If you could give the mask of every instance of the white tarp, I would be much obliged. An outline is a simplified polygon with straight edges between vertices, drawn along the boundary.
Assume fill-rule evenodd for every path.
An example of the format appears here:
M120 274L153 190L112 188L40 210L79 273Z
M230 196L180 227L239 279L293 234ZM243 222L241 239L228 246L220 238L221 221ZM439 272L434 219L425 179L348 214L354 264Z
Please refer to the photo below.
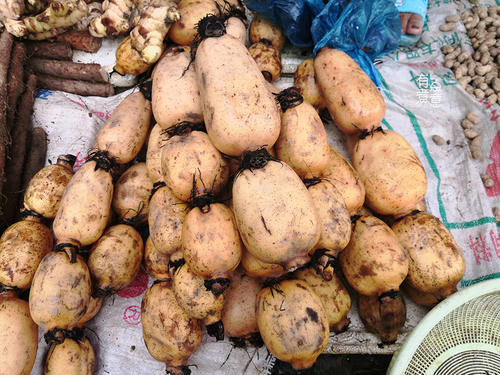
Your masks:
M450 0L430 0L427 25L420 43L412 49L400 49L377 65L383 84L382 91L386 99L387 111L383 125L402 134L414 148L422 161L428 177L427 210L441 219L451 231L463 251L466 261L466 274L458 287L463 287L483 279L500 276L500 239L492 211L493 206L500 206L500 136L495 122L500 115L500 106L486 104L471 97L457 84L451 71L442 66L443 58L440 46L460 44L470 49L470 42L461 23L454 32L442 33L438 29L447 15L458 14L457 3ZM92 331L88 332L98 356L97 374L128 374L147 375L164 374L164 365L154 360L148 353L144 344L140 322L140 308L142 296L148 284L148 279L143 270L134 284L114 296L106 298L101 313L87 325ZM46 129L49 141L47 161L55 162L59 154L71 153L77 155L77 166L84 162L86 154L93 145L97 131L112 111L130 91L110 98L84 97L58 92L40 90L36 98L33 125ZM204 341L197 353L189 361L193 375L202 374L268 374L274 360L265 348L233 349L229 341L218 342L204 334ZM354 302L350 316L352 323L347 332L331 337L326 353L391 353L398 347L407 332L415 326L427 310L412 303L407 299L408 319L396 344L378 347L379 339L365 331L357 313ZM471 109L482 118L477 128L482 137L481 148L484 155L484 161L473 160L460 122ZM75 54L75 61L97 61L105 65L112 64L114 44L106 42L102 51L95 55ZM330 142L345 154L343 135L331 124L327 124ZM299 60L294 52L283 54L284 72L293 72ZM46 347L40 334L40 346L33 374L41 374ZM488 172L495 183L493 187L485 190L479 174ZM438 134L447 141L444 145L436 145L430 138ZM291 78L283 78L277 85L281 88L289 86L294 82ZM492 0L480 4L493 5ZM465 0L463 5L472 6Z

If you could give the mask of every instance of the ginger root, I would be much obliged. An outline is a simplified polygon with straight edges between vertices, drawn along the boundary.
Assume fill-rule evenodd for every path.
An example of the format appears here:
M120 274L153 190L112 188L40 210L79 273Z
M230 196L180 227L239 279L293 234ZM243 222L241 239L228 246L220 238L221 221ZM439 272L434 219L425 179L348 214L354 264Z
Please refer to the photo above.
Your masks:
M103 14L102 3L98 2L91 2L89 3L88 4L88 16L84 17L75 25L75 29L81 31L87 31L89 28L89 26L93 20L99 17Z
M139 52L143 60L147 64L152 64L158 60L163 50L162 47L163 41L172 23L177 22L180 18L180 14L177 8L177 4L171 0L152 0L148 7L141 11L141 15L136 27L130 32L132 46Z
M19 19L25 11L25 5L23 0L0 0L0 23L7 19Z
M87 15L88 9L87 5L84 0L53 0L50 4L48 8L41 13L35 16L30 16L19 20L9 19L4 22L7 31L17 37L27 37L39 40L53 36L78 22L83 17Z
M126 34L130 28L130 19L133 8L134 10L135 4L133 0L105 0L102 5L103 13L100 17L93 19L90 24L89 29L89 33L95 37L118 36L116 35Z

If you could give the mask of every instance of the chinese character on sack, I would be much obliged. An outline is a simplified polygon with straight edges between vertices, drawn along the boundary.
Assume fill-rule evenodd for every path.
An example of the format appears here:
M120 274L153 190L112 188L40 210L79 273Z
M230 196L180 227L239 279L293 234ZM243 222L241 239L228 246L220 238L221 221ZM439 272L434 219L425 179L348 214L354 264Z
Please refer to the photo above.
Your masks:
M455 32L451 34L445 34L443 35L443 39L446 45L452 45L450 46L457 45L461 45L460 40L460 38L457 32Z
M409 60L421 57L418 50L413 50L415 51L410 51L406 52L406 56L408 60Z
M432 107L437 107L440 103L441 105L441 88L440 84L436 81L431 82L430 91L430 102Z
M491 230L490 233L490 237L494 247L495 252L498 258L500 259L500 236L496 235L495 232L496 231Z
M474 240L470 234L469 237L469 245L474 255L477 265L481 265L481 261L491 262L492 254L489 247L486 244L486 240L480 233L474 242Z
M427 55L432 55L436 50L437 49L433 48L432 43L426 43L422 42L420 45L419 49L422 55L422 56Z
M453 73L452 72L448 72L441 76L441 80L442 80L444 86L456 85L457 83L457 82Z

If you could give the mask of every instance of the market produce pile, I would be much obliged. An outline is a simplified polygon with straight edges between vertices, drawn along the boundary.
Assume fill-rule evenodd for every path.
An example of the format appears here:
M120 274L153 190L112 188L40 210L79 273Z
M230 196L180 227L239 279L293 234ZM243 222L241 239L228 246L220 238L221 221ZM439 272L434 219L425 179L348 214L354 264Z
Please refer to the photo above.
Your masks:
M154 282L144 294L141 308L144 343L152 357L166 365L167 374L189 374L189 358L200 347L204 330L219 341L226 335L239 346L264 344L273 355L299 370L311 367L326 347L330 334L348 330L351 299L346 283L358 294L360 315L368 331L377 333L383 343L394 342L407 317L401 289L416 303L431 307L454 292L466 268L460 248L440 220L426 212L422 202L427 190L427 179L423 166L409 143L396 132L380 127L385 114L385 100L371 80L351 58L342 51L326 48L299 66L295 78L296 86L280 91L270 84L280 75L279 55L285 39L280 29L256 16L250 26L251 51L246 48L246 25L239 4L217 4L211 0L181 1L178 5L165 1L136 2L113 0L103 3L104 13L89 22L92 33L111 36L129 29L125 20L134 19L132 4L144 9L130 34L125 60L117 60L121 68L138 75L153 67L151 76L120 103L97 134L95 146L82 166L73 174L74 156L62 154L57 164L44 167L31 180L24 195L23 219L9 226L0 239L0 353L0 374L30 374L38 346L37 326L42 328L50 349L45 361L45 374L92 374L95 370L95 353L83 327L97 314L104 300L133 282L143 262ZM30 18L5 22L6 27L33 38L57 32L78 18L79 11L68 2L58 11L53 1L45 12L53 12L54 28L45 29ZM327 114L347 137L352 164L328 143L323 119ZM178 44L163 51L165 35ZM29 289L29 303L19 296Z

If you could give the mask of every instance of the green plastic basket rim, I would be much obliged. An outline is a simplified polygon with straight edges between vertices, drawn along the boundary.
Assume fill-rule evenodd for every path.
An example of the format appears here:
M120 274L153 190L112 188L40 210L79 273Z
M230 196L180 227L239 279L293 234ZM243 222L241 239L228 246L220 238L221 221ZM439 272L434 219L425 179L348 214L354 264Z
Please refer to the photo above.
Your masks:
M441 302L428 312L424 317L405 338L400 348L395 352L388 368L387 375L401 375L405 373L408 365L419 346L433 327L441 321L444 317L457 308L471 300L481 296L500 292L500 278L496 278L472 285L461 290L455 293Z

